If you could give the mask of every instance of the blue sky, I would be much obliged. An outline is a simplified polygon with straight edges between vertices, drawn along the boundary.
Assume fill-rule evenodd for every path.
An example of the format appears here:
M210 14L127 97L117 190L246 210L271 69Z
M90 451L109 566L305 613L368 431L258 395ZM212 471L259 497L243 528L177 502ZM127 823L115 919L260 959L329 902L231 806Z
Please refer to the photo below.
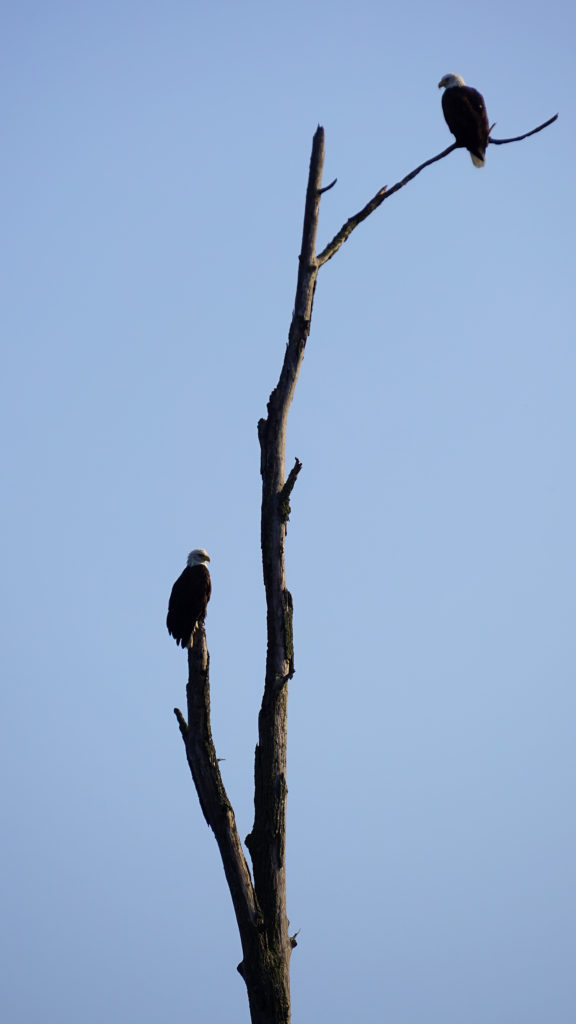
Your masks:
M289 753L289 917L300 941L293 957L293 1020L462 1024L566 1024L574 1020L574 555L574 157L573 11L566 2L387 7L371 2L306 4L56 3L22 3L3 12L3 367L2 690L4 987L0 1007L9 1024L170 1020L249 1021L235 923L214 841L197 805L172 708L185 703L186 659L169 640L164 623L169 589L193 546L209 549L214 590L208 616L214 737L242 836L251 830L253 754L264 667L264 608L259 557L259 459L256 425L279 373L293 302L310 144L318 122L326 128L326 180L339 179L321 203L320 247L378 190L450 144L436 83L452 70L483 91L496 137L516 136L560 111L559 123L522 144L490 148L482 172L460 151L427 170L365 222L319 276L312 331L289 423L288 460L302 459L288 535L287 572L295 606L296 674L291 686Z

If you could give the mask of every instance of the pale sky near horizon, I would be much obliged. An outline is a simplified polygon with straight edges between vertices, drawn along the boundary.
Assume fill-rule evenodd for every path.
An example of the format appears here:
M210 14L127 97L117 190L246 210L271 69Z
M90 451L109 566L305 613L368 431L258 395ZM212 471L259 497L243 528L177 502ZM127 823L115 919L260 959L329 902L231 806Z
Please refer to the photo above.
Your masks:
M23 2L3 10L3 308L2 745L3 785L1 1019L9 1024L163 1024L167 1021L249 1022L236 925L215 843L196 802L172 708L185 703L186 661L164 629L168 592L193 546L210 550L213 593L207 620L215 743L242 837L251 830L253 757L264 668L265 614L259 557L259 456L256 425L280 370L293 302L310 145L318 122L326 131L325 181L339 181L322 199L319 248L375 193L451 143L436 82L452 70L483 92L496 138L519 135L559 112L559 122L523 143L490 148L482 171L461 151L427 169L361 226L319 276L310 340L289 421L287 461L302 460L288 533L287 572L295 608L296 673L291 685L289 746L288 913L299 943L292 957L294 1023L572 1024L576 1016L574 965L575 588L574 71L574 9L568 2L389 7L374 2L265 4Z

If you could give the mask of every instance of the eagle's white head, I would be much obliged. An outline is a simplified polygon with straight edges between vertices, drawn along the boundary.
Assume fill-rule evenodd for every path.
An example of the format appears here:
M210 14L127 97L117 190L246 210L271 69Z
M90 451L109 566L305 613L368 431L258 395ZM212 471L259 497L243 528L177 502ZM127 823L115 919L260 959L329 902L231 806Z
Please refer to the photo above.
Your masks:
M438 84L438 88L449 88L457 86L465 86L465 81L459 74L450 73L443 76L443 77Z
M192 567L200 565L210 561L210 558L207 552L203 549L195 549L188 555L187 562L187 567Z

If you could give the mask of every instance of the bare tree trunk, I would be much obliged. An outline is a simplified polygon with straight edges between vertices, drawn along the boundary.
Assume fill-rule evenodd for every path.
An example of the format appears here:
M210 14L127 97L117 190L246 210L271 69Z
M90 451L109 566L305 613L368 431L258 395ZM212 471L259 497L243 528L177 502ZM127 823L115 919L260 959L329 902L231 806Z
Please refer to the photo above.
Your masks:
M293 940L289 938L286 911L286 873L285 850L287 785L286 775L288 682L294 671L292 623L292 598L286 586L285 569L285 538L290 509L290 495L301 466L297 459L287 480L285 474L285 453L287 420L310 328L313 298L318 268L315 251L324 149L324 132L319 127L314 138L309 175L300 262L293 318L280 379L269 400L267 418L259 421L258 432L261 449L262 499L261 514L261 541L267 608L267 652L265 689L259 717L259 737L255 755L255 814L253 830L246 840L252 859L257 900L263 915L269 948L277 973L278 994L282 1015L274 1020L289 1022L290 1017L289 968Z
M285 451L287 420L309 332L314 291L318 268L315 251L324 149L324 131L319 127L314 137L310 167L294 313L280 379L269 400L267 417L257 424L261 450L262 500L261 541L267 608L267 650L265 688L259 718L259 733L255 756L255 814L253 828L246 841L253 863L253 883L245 860L232 809L223 784L210 729L209 661L203 624L196 627L188 657L187 722L179 709L175 709L186 750L187 758L206 821L215 833L234 906L244 954L238 969L247 986L252 1024L290 1024L290 956L296 940L289 935L286 908L286 766L288 681L293 674L292 600L285 581L285 542L291 492L302 464L297 460L286 480Z

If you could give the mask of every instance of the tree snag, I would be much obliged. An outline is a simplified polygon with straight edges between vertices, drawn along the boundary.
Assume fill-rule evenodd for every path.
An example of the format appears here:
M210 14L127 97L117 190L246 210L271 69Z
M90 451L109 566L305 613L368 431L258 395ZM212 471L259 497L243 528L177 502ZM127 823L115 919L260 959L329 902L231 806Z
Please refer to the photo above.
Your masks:
M321 196L336 183L321 187L324 156L324 129L318 125L312 145L294 309L280 377L267 403L267 415L258 422L262 477L261 542L267 613L267 649L264 693L258 723L258 741L255 754L254 824L245 842L252 860L252 877L245 858L232 809L221 776L210 727L209 661L204 624L197 624L188 654L187 722L180 709L174 708L185 747L186 755L204 817L216 837L239 928L243 957L238 969L246 984L252 1024L290 1024L290 958L297 939L289 935L286 908L286 773L288 684L294 672L292 598L285 581L285 544L291 494L302 466L298 459L286 478L285 462L287 421L310 330L315 289L319 268L333 257L355 228L392 195L424 169L460 147L456 143L417 167L391 188L382 187L358 213L349 218L327 246L316 256L316 240ZM513 143L539 131L556 120L557 115L538 128L514 139L488 140L494 144Z

